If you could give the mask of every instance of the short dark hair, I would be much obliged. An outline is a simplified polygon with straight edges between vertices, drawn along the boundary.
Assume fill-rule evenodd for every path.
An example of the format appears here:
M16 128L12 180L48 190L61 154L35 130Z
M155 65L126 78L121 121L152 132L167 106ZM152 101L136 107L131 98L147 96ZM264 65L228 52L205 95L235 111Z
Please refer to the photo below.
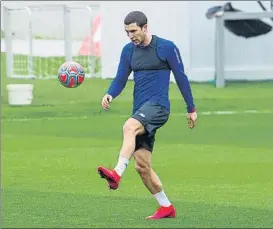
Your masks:
M124 24L127 25L134 23L136 23L139 27L143 27L146 23L147 25L147 18L145 14L143 12L139 11L133 11L131 12L126 16L124 20Z

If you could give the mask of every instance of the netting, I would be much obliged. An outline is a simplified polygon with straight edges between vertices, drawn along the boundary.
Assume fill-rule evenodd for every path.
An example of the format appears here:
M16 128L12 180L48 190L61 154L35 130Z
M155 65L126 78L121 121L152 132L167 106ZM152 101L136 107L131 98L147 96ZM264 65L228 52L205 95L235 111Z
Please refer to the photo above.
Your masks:
M95 47L96 43L92 42L92 37L96 31L98 24L94 20L100 20L99 16L99 7L92 7L85 6L74 8L63 5L55 6L35 6L19 9L9 9L9 25L11 29L12 36L11 49L12 54L11 73L9 77L18 78L34 78L43 79L56 78L58 69L61 64L67 60L71 60L79 62L85 69L87 77L95 77L100 75L100 47Z

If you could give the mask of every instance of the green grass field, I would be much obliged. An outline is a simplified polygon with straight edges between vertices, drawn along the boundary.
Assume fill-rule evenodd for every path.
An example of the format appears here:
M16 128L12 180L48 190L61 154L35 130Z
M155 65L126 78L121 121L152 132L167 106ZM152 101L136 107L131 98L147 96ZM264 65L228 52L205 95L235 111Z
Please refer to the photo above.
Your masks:
M144 218L154 212L157 206L156 201L144 187L134 168L134 160L131 161L125 173L119 190L113 191L108 190L105 180L100 179L96 171L97 165L115 166L122 139L122 125L131 112L133 82L129 82L120 97L113 102L110 110L106 112L100 109L101 98L109 86L110 80L88 79L77 89L66 89L56 80L7 80L2 68L2 135L2 228L104 228L172 228L195 227L226 228L230 227L251 228L273 228L273 190L272 186L273 164L273 82L253 83L230 83L225 89L216 89L212 84L191 84L199 114L198 124L194 130L188 129L185 117L185 105L176 85L171 84L170 93L172 112L168 123L158 132L153 157L153 166L163 182L165 191L177 209L177 218L157 221L145 221ZM34 83L34 97L33 104L29 106L10 107L8 103L6 84L15 83ZM206 115L200 112L226 110L238 111L238 115ZM258 113L244 113L243 110L256 110Z

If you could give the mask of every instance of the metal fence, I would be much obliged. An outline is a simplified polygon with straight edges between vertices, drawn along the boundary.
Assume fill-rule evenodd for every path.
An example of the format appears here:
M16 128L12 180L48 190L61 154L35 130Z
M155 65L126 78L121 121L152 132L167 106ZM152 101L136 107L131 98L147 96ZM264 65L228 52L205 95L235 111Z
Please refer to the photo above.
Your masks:
M80 62L84 66L87 77L98 77L100 74L100 56L94 55L93 42L87 39L91 37L93 31L94 19L99 15L100 9L100 4L95 4L78 6L60 5L47 5L33 6L18 8L9 8L4 6L4 13L3 17L4 23L4 47L6 54L6 67L7 77L18 78L37 78L48 79L57 77L57 71L59 67L63 62L72 60ZM85 42L90 42L83 48L90 49L83 54L79 52Z

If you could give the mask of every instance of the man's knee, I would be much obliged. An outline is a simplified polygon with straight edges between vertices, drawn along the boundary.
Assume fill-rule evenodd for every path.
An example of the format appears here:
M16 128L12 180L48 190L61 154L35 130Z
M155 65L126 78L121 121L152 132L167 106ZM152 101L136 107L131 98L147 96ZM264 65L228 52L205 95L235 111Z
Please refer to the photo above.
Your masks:
M123 133L126 134L131 134L135 136L137 136L139 134L144 134L145 132L144 126L137 120L133 118L129 118L125 123L123 126Z

